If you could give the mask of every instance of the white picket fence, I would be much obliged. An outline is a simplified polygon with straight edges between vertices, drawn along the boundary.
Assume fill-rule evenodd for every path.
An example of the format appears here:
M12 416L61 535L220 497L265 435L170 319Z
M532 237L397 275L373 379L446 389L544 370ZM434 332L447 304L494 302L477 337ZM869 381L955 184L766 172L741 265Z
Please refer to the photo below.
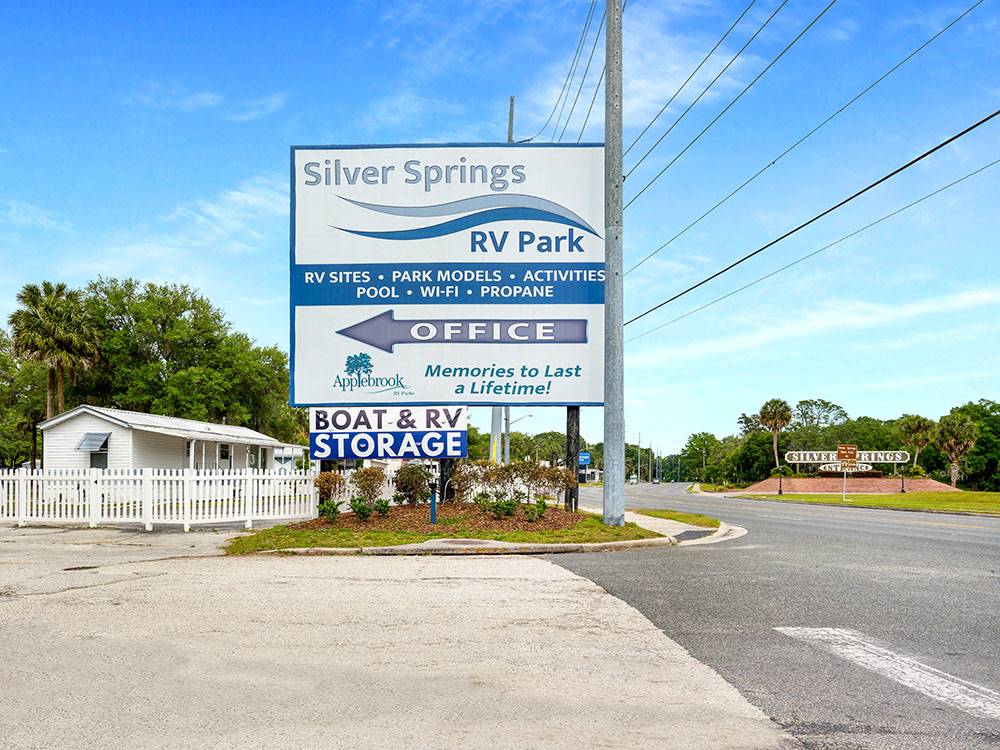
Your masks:
M183 525L185 532L194 524L242 522L249 529L254 521L316 518L317 494L313 481L315 475L309 471L282 472L257 470L87 469L0 470L0 523L11 520L19 525L37 522L98 525L102 523L142 523L148 531L156 524Z

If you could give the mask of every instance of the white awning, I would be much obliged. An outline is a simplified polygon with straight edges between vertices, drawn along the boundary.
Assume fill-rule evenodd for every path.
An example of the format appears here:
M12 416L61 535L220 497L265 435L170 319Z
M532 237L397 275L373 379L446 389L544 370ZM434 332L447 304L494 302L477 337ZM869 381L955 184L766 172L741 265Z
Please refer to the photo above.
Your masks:
M107 450L107 443L110 436L109 432L89 432L84 434L76 448L77 451L86 452L98 452Z

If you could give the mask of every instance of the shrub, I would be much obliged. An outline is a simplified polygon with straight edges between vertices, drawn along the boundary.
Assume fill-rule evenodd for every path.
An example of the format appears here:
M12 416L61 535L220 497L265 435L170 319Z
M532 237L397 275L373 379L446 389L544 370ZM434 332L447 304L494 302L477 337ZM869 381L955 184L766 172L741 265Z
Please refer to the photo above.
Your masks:
M350 501L349 506L356 517L363 522L368 520L374 511L374 506L372 502L361 496L353 496Z
M505 517L509 517L514 516L520 504L519 501L512 497L503 497L501 496L494 499L491 503L490 508L490 512L495 519L499 520Z
M921 478L926 476L926 472L924 468L918 465L908 465L903 471L904 476L914 478Z
M399 468L394 477L394 484L398 494L402 496L405 502L415 505L428 499L430 492L431 473L427 467L418 463L407 463Z
M483 512L487 513L491 512L492 504L492 498L485 492L478 492L473 499L474 504Z
M322 472L314 478L314 484L318 489L320 502L340 499L346 487L346 481L343 475L337 472Z
M388 515L390 508L390 501L384 498L380 498L374 502L373 507L376 512L382 517L384 517Z
M529 522L534 522L542 518L547 510L548 506L544 498L538 498L535 503L526 505L524 508L525 516Z
M391 499L394 504L399 505L404 505L407 501L405 496L398 492L396 492Z
M334 522L341 511L340 508L344 501L334 500L326 500L319 503L318 508L319 515L329 521Z
M465 460L459 460L453 464L449 486L456 502L465 502L471 498L474 502L473 491L480 482L481 466L480 462Z
M386 480L384 469L374 466L372 467L359 469L355 470L351 477L351 483L356 489L361 497L370 504L379 498Z

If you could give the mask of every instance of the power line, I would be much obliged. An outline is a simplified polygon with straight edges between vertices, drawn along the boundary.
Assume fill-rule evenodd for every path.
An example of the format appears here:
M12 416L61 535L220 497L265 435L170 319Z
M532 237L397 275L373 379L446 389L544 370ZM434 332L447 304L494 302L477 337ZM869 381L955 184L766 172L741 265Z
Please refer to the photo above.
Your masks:
M972 172L925 195L861 227L856 230L793 261L730 292L631 338L624 343L629 343L675 323L737 294L809 259L929 199L959 184L1000 163L1000 158Z
M603 67L596 86L589 106L577 139L578 144L581 141L592 112L596 99L601 87L607 67ZM624 13L629 0L626 0L622 5L622 13ZM602 25L607 15L605 10L605 17L602 17ZM598 36L600 33L600 26L598 30ZM595 46L596 48L597 39L595 39Z
M985 0L979 0L971 6L902 59L800 138L707 210L677 233L628 269L624 275L628 275L678 239L754 181L779 161L859 100L970 13Z
M629 152L641 139L657 120L669 107L681 92L722 44L736 26L751 9L757 0L752 0L749 4L739 15L711 49L701 60L691 73L646 126L625 150L622 157L627 156ZM675 121L671 128L678 123Z
M572 88L572 81L575 76L583 48L584 43L589 32L596 5L596 0L591 0L588 13L570 72L570 84L566 91L566 95L559 112L553 131L552 138L555 140L566 104L569 99L569 95Z
M561 142L575 110L581 93L586 81L591 65L593 61L597 46L601 38L601 32L603 28L606 16L606 8L605 8L598 26L587 62L569 113L557 140Z
M775 9L727 62L726 64L717 74L702 90L698 95L680 114L629 170L624 174L626 180L638 167L659 145L681 121L713 87L733 64L737 61L751 44L764 30L784 7L788 0L783 0Z
M665 166L636 194L625 204L625 209L629 206L644 193L675 163L733 106L766 74L771 67L775 64L818 22L838 0L831 0L818 15L813 18L806 26L776 57L772 59L764 69L758 73L742 91L720 112ZM640 164L642 160L632 167L629 174Z
M596 0L591 0L590 9L588 13L588 21L581 33L577 46L576 52L572 61L559 95L550 112L545 122L538 132L535 135L517 142L522 143L531 141L538 137L548 126L559 105L563 98L571 79L571 75L580 53L589 21L592 15Z
M650 308L625 322L625 327L709 282L817 221L906 170L1000 115L1000 108L990 114L914 158L811 218L695 284Z

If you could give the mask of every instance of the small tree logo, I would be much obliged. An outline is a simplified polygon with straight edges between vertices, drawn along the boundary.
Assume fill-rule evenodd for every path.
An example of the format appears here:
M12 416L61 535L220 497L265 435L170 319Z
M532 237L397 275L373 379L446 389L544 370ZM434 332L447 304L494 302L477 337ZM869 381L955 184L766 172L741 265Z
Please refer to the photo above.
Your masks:
M349 355L346 360L345 371L347 375L370 375L373 370L373 366L370 355L366 353L361 353L354 355Z

